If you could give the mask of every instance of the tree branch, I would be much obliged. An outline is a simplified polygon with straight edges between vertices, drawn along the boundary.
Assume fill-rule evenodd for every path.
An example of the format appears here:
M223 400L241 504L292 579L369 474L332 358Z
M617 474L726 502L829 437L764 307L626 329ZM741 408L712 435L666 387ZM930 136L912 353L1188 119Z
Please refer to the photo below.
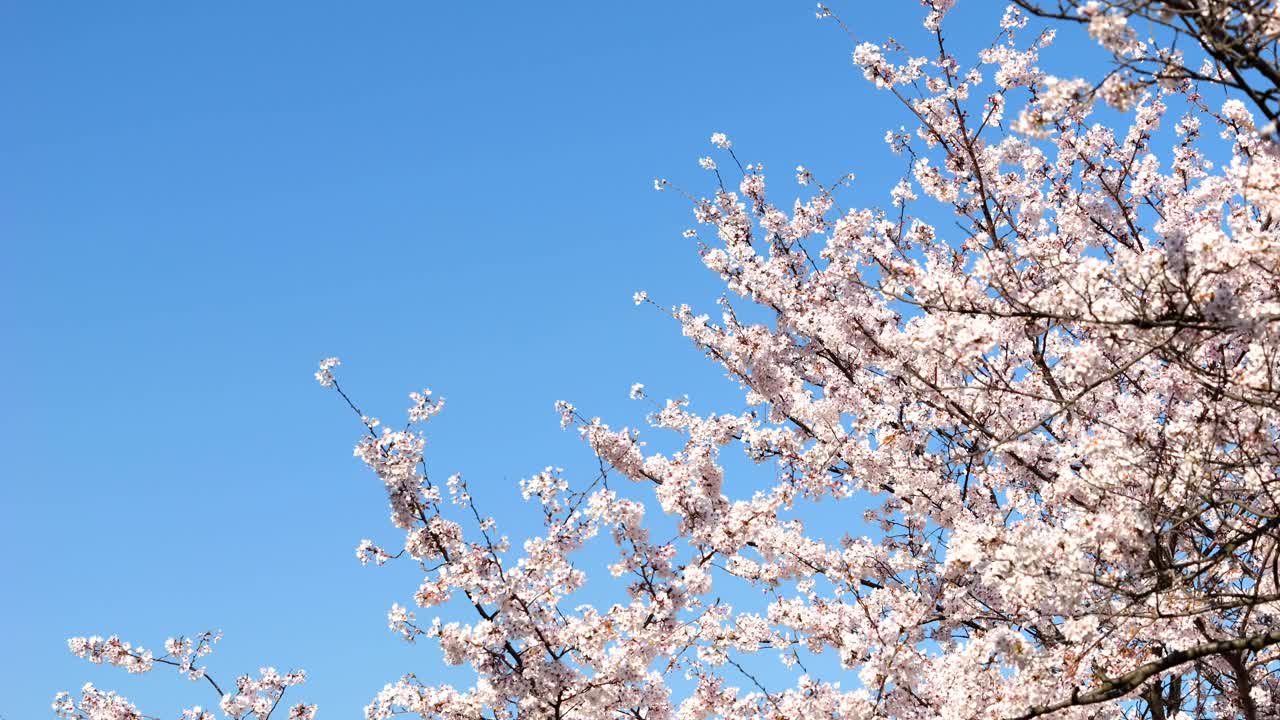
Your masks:
M1170 653L1159 659L1141 666L1127 674L1107 682L1087 693L1073 692L1070 698L1053 704L1029 708L1027 712L1012 720L1028 720L1067 708L1095 704L1116 699L1126 695L1154 676L1184 663L1208 656L1246 651L1256 651L1280 642L1280 626L1267 632L1232 640L1214 642Z

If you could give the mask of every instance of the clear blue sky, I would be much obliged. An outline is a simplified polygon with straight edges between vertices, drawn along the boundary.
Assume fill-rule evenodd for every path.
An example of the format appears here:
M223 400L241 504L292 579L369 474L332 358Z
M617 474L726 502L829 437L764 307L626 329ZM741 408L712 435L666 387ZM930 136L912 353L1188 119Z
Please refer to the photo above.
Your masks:
M416 571L361 568L351 553L362 536L393 542L380 487L349 454L358 429L345 409L310 377L318 358L341 355L344 382L372 414L399 419L409 391L428 385L448 399L449 409L430 426L431 466L439 474L463 471L495 513L521 528L515 482L551 463L585 473L592 467L577 435L560 431L551 403L561 397L618 425L638 422L646 408L625 399L631 382L644 381L658 397L691 393L696 408L734 410L740 395L657 312L632 306L633 290L711 310L717 289L680 233L693 220L678 196L652 192L652 178L663 175L697 190L710 185L695 163L712 131L728 132L744 160L764 161L785 193L798 162L825 178L854 170L864 203L883 203L903 166L880 142L886 128L906 120L850 66L851 42L803 1L243 3L19 3L0 1L0 201L3 424L0 434L0 537L6 550L0 587L0 714L7 720L47 717L53 693L91 682L127 693L149 712L172 718L183 704L213 703L206 690L168 673L140 679L77 661L64 650L68 635L115 632L156 649L167 635L221 627L226 637L210 664L222 678L267 664L307 668L312 677L301 696L321 704L322 718L353 717L383 684L410 670L430 680L440 672L430 648L407 648L384 628L387 607L411 598ZM837 4L865 37L921 41L916 2ZM989 41L1000 2L961 2L958 29L981 28L972 41Z

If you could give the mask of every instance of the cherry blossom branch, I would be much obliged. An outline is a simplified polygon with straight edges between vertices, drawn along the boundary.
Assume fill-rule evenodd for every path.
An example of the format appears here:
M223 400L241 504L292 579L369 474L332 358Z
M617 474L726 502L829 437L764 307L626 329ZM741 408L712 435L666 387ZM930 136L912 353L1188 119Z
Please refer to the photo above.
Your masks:
M1073 692L1070 698L1048 705L1030 708L1024 714L1017 716L1011 720L1028 720L1072 707L1090 705L1117 699L1125 696L1156 675L1184 664L1210 656L1244 652L1255 652L1280 642L1280 627L1269 631L1242 638L1208 643L1184 650L1170 652L1158 660L1145 664L1118 678L1109 681L1085 693Z

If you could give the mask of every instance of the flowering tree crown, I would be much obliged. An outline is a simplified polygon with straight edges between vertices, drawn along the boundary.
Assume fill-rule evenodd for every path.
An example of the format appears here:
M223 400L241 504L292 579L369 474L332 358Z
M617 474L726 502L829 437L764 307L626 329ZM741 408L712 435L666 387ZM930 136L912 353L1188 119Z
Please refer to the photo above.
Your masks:
M441 484L428 475L420 426L444 406L428 391L412 394L408 425L394 430L358 411L325 359L315 377L355 409L366 430L355 451L385 487L397 540L386 546L365 540L356 551L361 563L416 562L425 575L410 607L392 606L389 625L409 642L432 640L451 664L469 664L477 678L470 687L430 684L410 674L380 691L365 712L370 720L405 714L441 719L962 718L1280 717L1280 423L1280 161L1267 123L1267 68L1248 67L1251 89L1231 77L1242 61L1205 48L1203 62L1137 32L1134 13L1179 10L1179 3L1017 3L1004 14L996 40L970 60L950 55L944 30L953 1L927 0L928 52L855 40L854 61L869 83L900 100L910 124L884 137L910 168L882 208L843 208L838 197L851 176L825 184L801 166L794 179L813 192L787 207L772 201L760 166L741 163L731 139L717 132L701 167L715 179L710 195L691 194L702 260L727 288L716 317L634 296L670 314L687 337L743 386L746 412L699 415L682 399L655 405L649 429L680 438L676 452L652 452L640 430L613 428L561 401L556 409L600 458L599 474L574 481L553 467L520 482L520 491L542 517L542 532L513 548L456 475ZM1054 31L1029 32L1025 12L1082 23L1118 64L1103 80L1052 75L1039 66ZM171 640L160 658L114 638L73 639L73 653L138 673L165 662L198 681L210 677L195 665L217 636ZM1276 3L1201 3L1193 22L1248 35L1254 51L1275 52ZM266 720L300 674L267 670L218 690L225 715ZM128 701L87 685L79 701L60 695L54 707L64 719L121 720L143 717ZM743 491L721 456L737 449L770 474L765 489ZM590 572L618 578L619 600L608 606L576 600ZM614 547L608 568L580 568L578 551L592 542ZM843 537L824 537L813 518L853 516ZM1207 84L1243 93L1221 103L1200 94ZM674 538L654 534L658 511L674 523ZM315 706L294 705L289 717L310 720ZM183 718L206 720L212 713L193 707Z

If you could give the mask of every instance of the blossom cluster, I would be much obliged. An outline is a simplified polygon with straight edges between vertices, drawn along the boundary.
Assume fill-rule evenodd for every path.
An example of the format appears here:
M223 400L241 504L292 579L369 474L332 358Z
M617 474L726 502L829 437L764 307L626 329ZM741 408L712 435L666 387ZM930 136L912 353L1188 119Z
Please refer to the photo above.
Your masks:
M205 680L219 695L219 708L224 716L236 720L251 718L269 720L289 687L300 684L305 680L305 673L298 671L281 674L273 668L263 668L256 679L248 675L237 677L233 691L225 691L196 661L209 655L221 637L219 632L206 631L190 637L184 636L169 638L164 642L165 654L160 656L113 636L104 639L99 636L70 638L67 645L73 654L94 663L114 665L132 673L147 673L158 663L173 667L193 681ZM90 683L83 686L79 699L66 692L57 694L53 704L54 713L64 720L149 720L131 702L113 692L103 692ZM314 720L317 706L299 703L288 709L289 720ZM212 710L196 705L182 710L181 720L216 720Z

